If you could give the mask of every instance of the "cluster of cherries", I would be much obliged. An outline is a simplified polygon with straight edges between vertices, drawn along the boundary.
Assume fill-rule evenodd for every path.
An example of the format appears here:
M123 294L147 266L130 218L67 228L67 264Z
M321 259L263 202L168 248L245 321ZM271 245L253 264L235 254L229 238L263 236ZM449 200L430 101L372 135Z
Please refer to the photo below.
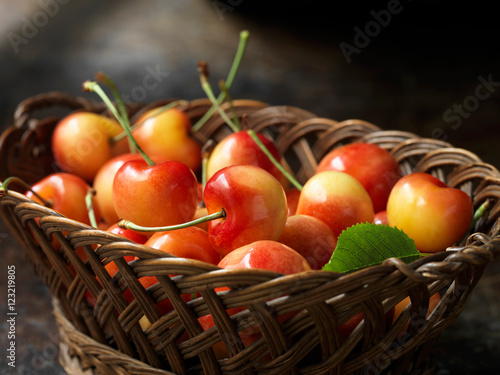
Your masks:
M49 205L56 211L71 219L124 236L131 240L176 256L203 261L225 268L260 268L288 274L321 269L331 258L339 235L343 230L357 223L366 222L396 226L408 234L421 252L436 252L456 243L468 229L473 215L473 207L469 196L460 190L448 187L436 178L426 173L413 173L402 177L397 162L389 152L375 144L359 142L341 146L329 152L319 163L316 173L302 186L289 179L285 168L279 165L282 157L273 140L248 130L235 131L219 142L207 157L202 148L190 135L192 125L188 116L176 107L151 109L130 126L133 143L122 137L123 130L118 121L102 115L81 111L65 116L57 125L53 134L52 147L56 162L63 172L53 173L33 185L26 195L34 200ZM144 277L139 280L146 289L157 282L154 277ZM158 305L163 315L173 308L166 300ZM111 277L118 271L113 261L105 265ZM199 320L207 329L214 324L209 315ZM129 302L134 298L128 290L125 295ZM96 303L87 295L89 303Z
M438 252L459 241L469 228L473 215L471 198L461 190L449 187L428 173L413 173L402 177L397 162L389 152L375 144L359 142L341 146L329 152L318 164L316 173L302 186L290 177L281 162L282 157L273 140L249 130L237 130L218 143L204 160L202 148L190 135L192 125L188 116L177 107L152 109L139 118L130 128L132 143L122 136L122 126L115 120L98 114L80 111L68 115L59 122L53 134L52 145L55 161L64 172L51 174L31 187L28 196L43 203L50 201L53 209L72 219L140 240L177 256L202 260L228 267L245 266L268 268L274 254L279 272L289 273L322 268L334 251L337 238L343 230L357 223L372 222L398 227L414 240L419 252ZM92 191L93 220L89 214L88 195ZM204 239L195 241L192 233L202 231ZM237 264L236 254L245 261Z
M287 274L320 269L330 260L341 232L354 224L367 222L398 227L414 240L418 250L423 253L442 251L460 240L469 229L473 216L473 207L470 197L461 190L449 187L428 173L401 175L397 161L388 151L374 144L359 142L341 146L330 151L318 164L316 173L301 185L287 172L279 150L272 139L253 131L236 128L209 152L190 136L194 126L189 117L174 104L169 106L151 109L131 124L124 113L111 106L116 119L85 111L77 111L61 119L53 132L52 147L55 160L61 171L48 176L33 185L27 193L28 197L51 208L69 218L103 230L107 230L172 255L207 262L226 269L241 268L260 268ZM153 276L139 279L146 289L157 282ZM208 314L200 319L200 324L207 329L214 325ZM100 87L94 82L85 82L85 89L99 93ZM158 305L161 313L167 313L173 308L167 301ZM111 277L118 271L113 261L105 265ZM246 340L255 340L254 334L247 334ZM130 302L133 298L129 291L124 294ZM89 304L96 303L87 295ZM220 357L227 354L221 348Z

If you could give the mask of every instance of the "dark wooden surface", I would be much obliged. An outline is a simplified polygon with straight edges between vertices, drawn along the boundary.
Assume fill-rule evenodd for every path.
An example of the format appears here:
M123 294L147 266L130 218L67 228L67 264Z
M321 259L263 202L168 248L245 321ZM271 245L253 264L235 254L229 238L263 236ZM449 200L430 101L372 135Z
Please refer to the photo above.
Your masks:
M333 119L362 118L386 129L408 130L423 136L443 139L474 152L486 161L500 168L500 83L499 56L493 10L483 6L472 7L445 1L429 2L391 1L345 6L335 5L328 9L320 2L275 2L273 7L262 1L105 1L53 1L25 3L7 0L0 7L0 121L4 127L9 125L16 105L26 97L51 90L81 94L81 83L101 70L115 79L126 98L148 101L171 96L190 99L204 96L196 71L197 62L204 59L209 63L213 85L226 76L242 29L250 30L250 40L245 58L232 90L233 97L254 98L278 105L294 105ZM16 327L17 368L12 371L6 364L6 319L2 318L0 374L63 374L57 363L57 334L46 289L33 274L24 257L1 223L0 230L0 247L2 254L1 291L0 304L5 318L7 265L16 265L18 323ZM441 336L434 351L438 374L470 374L499 373L500 367L496 358L500 352L500 262L498 258L487 269L463 314Z

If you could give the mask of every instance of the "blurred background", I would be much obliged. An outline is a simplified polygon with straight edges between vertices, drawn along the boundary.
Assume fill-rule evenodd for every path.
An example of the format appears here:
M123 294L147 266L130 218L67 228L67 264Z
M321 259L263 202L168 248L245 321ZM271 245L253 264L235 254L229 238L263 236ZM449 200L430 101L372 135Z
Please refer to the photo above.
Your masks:
M316 1L280 1L268 2L256 0L149 0L145 1L49 0L26 1L2 0L0 8L0 123L3 129L10 124L17 104L25 98L48 91L62 91L83 96L81 84L101 70L113 78L126 100L147 102L168 97L191 99L204 97L196 70L198 60L208 61L213 84L227 75L237 46L240 30L250 30L250 38L243 62L231 91L233 98L253 98L275 105L290 105L304 108L320 116L341 120L356 118L371 122L384 129L408 130L425 137L438 138L474 152L485 161L500 168L500 54L497 16L491 4L460 4L450 1L428 1L394 0L332 4ZM496 293L500 285L500 267L498 259L488 269L465 312L442 336L435 350L439 374L499 373L500 365L493 360L500 350L500 307ZM62 374L57 364L57 332L50 313L50 300L44 287L36 279L2 225L0 229L0 244L5 262L19 268L18 306L21 311L18 326L18 363L25 368L6 373ZM6 299L6 272L2 272L1 305ZM7 368L3 354L0 359L0 374ZM3 333L0 339L3 349L7 339ZM7 326L1 321L2 333Z

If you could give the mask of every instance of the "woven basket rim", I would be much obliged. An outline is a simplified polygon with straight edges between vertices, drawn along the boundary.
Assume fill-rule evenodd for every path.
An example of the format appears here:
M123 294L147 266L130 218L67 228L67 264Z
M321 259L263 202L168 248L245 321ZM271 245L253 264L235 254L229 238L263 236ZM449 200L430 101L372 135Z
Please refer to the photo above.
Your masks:
M355 124L370 129L359 141L388 135L393 136L395 132L407 139L400 142L392 151L397 153L400 148L429 141L439 146L439 150L447 149L460 152L474 160L470 164L476 163L485 169L489 169L490 173L487 179L500 186L500 172L492 165L484 162L473 153L465 149L455 147L449 143L438 140L424 138L409 132L382 129L368 121L354 118L341 121L334 120L324 117L320 117L313 113L296 106L284 105L271 105L255 99L236 98L232 100L236 105L240 104L244 107L249 106L257 106L256 111L249 114L247 118L261 120L261 115L265 118L283 114L294 115L293 121L306 126L325 122L332 126L331 130ZM90 98L61 91L51 91L37 94L20 102L14 114L14 124L5 130L0 137L11 128L20 128L29 126L25 119L27 111L38 109L33 103L42 103L42 109L45 105L50 106L55 100L56 106L60 101L67 105L67 101L73 106L81 106L80 110L87 110L107 112L107 108L104 104ZM212 103L208 98L197 98L189 100L172 98L155 101L141 105L137 103L127 103L133 110L132 118L136 118L149 109L164 105L179 100L181 108L186 109L201 107L210 107ZM473 248L477 248L477 244L468 243L460 248L452 248L447 251L450 255ZM8 190L5 194L13 194L18 198L25 195ZM54 216L61 216L56 212L44 207L47 212ZM424 159L428 159L437 149L428 152ZM104 233L89 226L88 229L97 233ZM436 258L435 254L426 257L432 261ZM226 104L226 111L231 110ZM399 263L396 267L402 267ZM460 167L467 167L466 164ZM107 116L111 116L108 111ZM223 121L220 117L218 121ZM381 265L371 267L381 267ZM31 201L36 205L38 203Z
M277 272L269 271L261 269L236 269L226 270L213 265L208 265L204 262L192 259L182 258L173 255L169 256L163 252L147 246L138 244L133 244L138 248L144 247L158 254L164 255L165 259L175 258L184 259L187 263L191 263L196 266L201 266L218 270L223 273L259 274L266 275L270 277L293 277L297 275L311 273L322 273L326 275L331 275L332 280L343 276L361 275L375 269L390 266L402 272L406 275L410 275L421 282L428 282L432 280L432 276L428 264L433 264L436 262L451 262L460 263L460 258L458 254L474 251L482 247L489 248L493 245L500 245L500 233L486 240L478 234L472 233L470 242L463 246L457 247L451 247L444 251L431 254L407 264L399 259L395 258L389 258L381 264L372 266L346 274L338 273L330 271L316 270L304 271L300 273L292 275L284 275ZM107 232L65 217L59 213L30 199L25 195L19 192L8 190L0 194L0 202L4 201L9 197L21 202L26 206L35 207L42 212L44 216L41 220L41 224L46 221L52 218L56 218L71 225L76 224L81 230L85 230L90 234L105 236L115 240L114 242L134 243L132 241L118 235ZM500 178L490 177L491 180L500 185ZM498 249L496 256L500 253L500 249ZM78 243L79 247L85 243Z

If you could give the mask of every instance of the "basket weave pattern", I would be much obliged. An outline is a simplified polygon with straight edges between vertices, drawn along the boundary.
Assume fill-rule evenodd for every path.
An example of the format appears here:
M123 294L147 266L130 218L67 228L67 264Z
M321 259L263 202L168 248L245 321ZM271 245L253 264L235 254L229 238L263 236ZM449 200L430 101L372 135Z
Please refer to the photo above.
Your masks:
M375 143L391 152L399 162L403 175L417 170L431 173L451 186L465 190L472 198L476 208L488 199L492 203L471 235L455 248L406 264L396 259L347 275L316 271L286 276L263 270L224 270L201 262L168 256L163 252L127 241L118 236L83 225L29 200L21 193L10 189L0 200L0 209L3 219L26 253L36 273L49 288L55 302L55 313L61 335L61 362L74 373L76 365L82 373L105 374L198 374L344 374L359 373L426 374L433 343L442 331L451 324L464 308L485 267L500 253L500 174L496 168L483 162L473 153L438 140L423 138L408 132L383 130L371 123L360 120L333 121L294 107L274 106L251 100L234 100L234 106L244 125L273 137L284 156L287 166L301 183L314 174L318 161L330 150L343 144L360 141ZM0 179L16 175L31 183L56 170L50 148L52 130L62 114L37 116L37 112L86 110L107 113L100 103L60 93L48 93L23 101L15 114L14 124L0 138ZM220 116L213 116L194 136L203 143L210 139L220 140L230 131ZM195 122L211 107L207 99L185 102L182 107ZM385 317L397 303L409 295L412 304L393 325ZM364 320L344 341L338 327L362 311ZM249 347L244 347L239 334L250 328L258 329L262 336ZM429 316L425 317L430 296L437 292L442 293L442 300ZM155 304L168 298L176 309L161 317ZM230 355L217 362L212 346L221 340ZM197 317L212 314L216 326L206 331L201 328ZM146 291L137 280L145 276L156 276L159 282ZM153 103L148 106L129 106L131 116L138 116L150 107L163 103ZM111 279L104 266L113 260L120 271ZM97 300L95 308L91 309L84 298L88 292ZM85 251L89 262L83 263L75 252L79 247ZM135 298L130 305L122 294L129 287ZM229 316L225 310L244 306L243 312ZM152 324L143 331L140 324L144 316ZM407 336L399 333L411 316ZM122 257L132 255L140 258L129 264ZM215 293L214 288L229 287L230 291ZM60 250L54 248L53 237L60 244ZM185 295L195 296L186 302Z

